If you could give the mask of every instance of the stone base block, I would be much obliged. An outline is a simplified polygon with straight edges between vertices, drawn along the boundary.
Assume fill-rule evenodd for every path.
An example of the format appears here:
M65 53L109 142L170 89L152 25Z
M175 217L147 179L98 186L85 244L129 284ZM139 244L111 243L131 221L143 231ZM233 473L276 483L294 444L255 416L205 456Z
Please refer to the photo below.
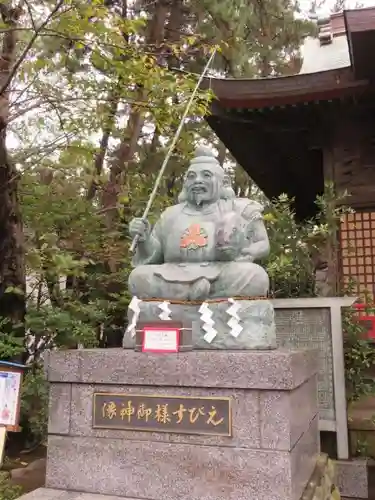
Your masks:
M343 497L347 497L355 499L363 499L365 500L369 498L368 471L368 461L365 459L355 459L353 460L339 460L335 462L336 476L336 481L340 492Z
M209 308L212 313L212 318L217 334L210 344L204 340L205 331L201 329L203 325L199 311L200 305L191 305L169 304L171 312L170 317L172 321L177 321L192 327L193 346L197 349L276 349L276 333L273 304L267 300L235 300L239 308L237 312L242 330L237 337L232 336L228 322L232 317L228 312L232 304L226 300L217 303L212 302L208 303ZM159 316L161 312L159 308L160 302L145 302L140 303L140 314L137 322L142 323L160 321ZM135 339L128 333L124 333L123 348L135 348ZM131 321L133 313L129 310L129 322Z
M227 446L213 447L194 444L164 442L149 440L130 440L58 436L50 436L48 444L48 464L46 484L49 487L119 496L160 500L226 500L230 499L267 500L299 500L314 467L317 449L317 419L315 418L310 427L291 452L285 451L243 448Z
M52 352L49 359L48 376L50 383L50 415L46 487L57 489L120 496L127 499L172 500L299 500L314 469L319 448L318 421L316 390L316 355L314 351L295 351L278 349L273 351L195 351L170 355L143 354L121 349ZM151 395L156 398L171 396L201 398L226 397L231 399L232 436L225 436L184 434L177 432L152 432L111 428L92 428L93 396L97 392L129 395Z

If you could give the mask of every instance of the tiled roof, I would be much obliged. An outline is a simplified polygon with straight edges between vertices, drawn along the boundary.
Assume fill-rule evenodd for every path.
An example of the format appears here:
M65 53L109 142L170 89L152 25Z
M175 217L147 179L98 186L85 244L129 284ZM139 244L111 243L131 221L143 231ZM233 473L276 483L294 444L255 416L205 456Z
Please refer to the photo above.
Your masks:
M345 24L344 13L340 12L327 17L323 17L317 20L318 34L317 38L307 37L301 49L301 53L303 61L300 74L307 74L349 67L351 65Z
M319 38L306 38L301 50L303 61L300 74L305 74L348 67L351 65L350 60L348 44L346 35L343 34L338 36L333 36L331 43L321 45Z

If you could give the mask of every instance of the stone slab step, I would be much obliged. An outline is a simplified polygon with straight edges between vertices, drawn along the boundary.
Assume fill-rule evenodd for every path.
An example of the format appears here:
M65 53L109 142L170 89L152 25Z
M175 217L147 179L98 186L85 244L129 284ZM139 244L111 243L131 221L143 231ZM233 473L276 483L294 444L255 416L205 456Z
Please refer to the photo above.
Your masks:
M102 495L98 494L86 493L63 490L47 488L40 488L20 497L18 500L124 500L124 497ZM355 498L341 497L341 500L356 500ZM141 499L130 498L126 498L126 500L139 500Z

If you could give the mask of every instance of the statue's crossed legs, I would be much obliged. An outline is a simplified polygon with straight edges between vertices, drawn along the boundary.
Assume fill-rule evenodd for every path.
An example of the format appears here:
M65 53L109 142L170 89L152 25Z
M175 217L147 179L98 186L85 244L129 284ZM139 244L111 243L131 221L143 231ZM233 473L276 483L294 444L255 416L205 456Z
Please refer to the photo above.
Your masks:
M190 282L179 282L176 277L176 281L167 281L160 277L158 270L164 265L146 265L135 268L130 275L129 280L129 290L132 295L142 299L152 299L159 298L163 300L201 300L218 298L237 297L265 297L269 289L269 279L265 270L260 266L254 263L244 262L230 262L220 264L221 269L217 277L212 280L202 277Z

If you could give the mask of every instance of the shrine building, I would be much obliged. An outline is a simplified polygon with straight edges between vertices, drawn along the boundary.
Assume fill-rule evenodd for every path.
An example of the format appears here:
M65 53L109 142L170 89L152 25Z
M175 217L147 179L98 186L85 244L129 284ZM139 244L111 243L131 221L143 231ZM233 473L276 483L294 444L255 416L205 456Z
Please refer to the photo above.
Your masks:
M305 38L302 50L302 65L298 75L255 79L210 79L210 85L216 97L207 120L211 127L237 161L270 199L286 193L295 199L295 210L299 221L311 217L317 212L316 197L324 193L324 186L327 181L333 181L338 192L347 190L351 195L347 202L356 210L343 220L340 235L340 279L344 284L350 277L358 283L358 291L368 290L375 295L375 65L373 61L375 50L375 7L344 11L318 23L318 38ZM349 241L355 251L348 252Z

